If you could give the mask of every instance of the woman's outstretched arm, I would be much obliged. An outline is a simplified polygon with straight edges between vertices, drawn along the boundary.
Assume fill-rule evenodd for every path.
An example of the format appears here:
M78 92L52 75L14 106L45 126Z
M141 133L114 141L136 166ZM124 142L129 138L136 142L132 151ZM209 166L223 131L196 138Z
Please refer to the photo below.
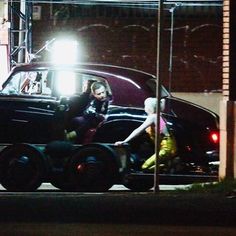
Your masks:
M157 114L151 114L153 115L149 115L146 119L139 127L134 130L133 131L125 140L121 141L118 141L114 144L117 145L123 145L121 144L126 143L133 139L135 137L142 133L145 129L155 123L156 115Z

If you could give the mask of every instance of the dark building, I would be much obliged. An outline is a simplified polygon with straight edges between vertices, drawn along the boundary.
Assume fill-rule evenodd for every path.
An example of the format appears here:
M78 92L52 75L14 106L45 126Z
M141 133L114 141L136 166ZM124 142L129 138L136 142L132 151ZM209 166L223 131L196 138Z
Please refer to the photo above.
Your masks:
M156 73L157 15L157 4L150 4L136 5L103 5L91 4L87 5L75 4L41 4L41 20L34 20L32 29L33 45L34 52L39 50L47 40L63 35L72 35L77 38L86 52L83 56L83 61L90 62L105 63L124 66L139 69L155 74ZM165 73L164 84L173 91L178 92L190 92L219 91L222 87L222 5L209 3L196 5L192 4L179 5L167 4L164 7L164 42L165 54L160 56L164 62ZM42 58L46 59L47 56L45 52Z

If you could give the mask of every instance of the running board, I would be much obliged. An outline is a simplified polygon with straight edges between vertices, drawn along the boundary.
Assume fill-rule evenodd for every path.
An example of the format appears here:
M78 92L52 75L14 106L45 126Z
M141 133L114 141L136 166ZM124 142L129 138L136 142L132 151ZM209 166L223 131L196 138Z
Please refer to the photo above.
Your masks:
M159 184L167 184L171 185L186 184L198 183L213 182L217 182L218 180L218 176L212 175L205 175L197 174L193 175L189 174L190 175L172 174L159 174ZM131 173L126 175L126 179L141 181L153 181L154 179L154 174L150 173Z

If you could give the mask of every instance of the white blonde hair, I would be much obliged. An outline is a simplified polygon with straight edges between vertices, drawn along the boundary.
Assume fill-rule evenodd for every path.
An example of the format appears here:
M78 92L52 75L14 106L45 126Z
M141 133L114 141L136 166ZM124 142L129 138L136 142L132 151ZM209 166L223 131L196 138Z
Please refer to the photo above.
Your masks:
M144 103L145 107L149 108L147 109L152 109L155 114L156 110L157 104L157 99L153 97L148 97L150 98L145 99Z
M156 113L157 107L157 98L151 97L147 97L149 98L145 99L144 104L148 109L152 109L154 113ZM160 107L161 111L163 111L165 106L165 99L162 98L160 101Z

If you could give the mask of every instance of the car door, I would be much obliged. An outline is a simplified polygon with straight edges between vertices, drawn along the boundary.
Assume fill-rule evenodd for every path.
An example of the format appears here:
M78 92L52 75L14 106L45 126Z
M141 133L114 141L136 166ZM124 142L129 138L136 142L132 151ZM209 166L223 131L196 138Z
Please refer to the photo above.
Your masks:
M38 72L33 71L36 77L29 81L29 73L34 74L31 72L20 72L12 75L5 86L0 97L0 111L2 115L0 117L0 143L6 143L25 142L34 143L46 143L54 139L57 139L61 137L63 132L63 109L58 109L60 102L47 91L44 83L47 73L40 72L42 77L41 81L37 81ZM48 92L44 94L45 91Z

